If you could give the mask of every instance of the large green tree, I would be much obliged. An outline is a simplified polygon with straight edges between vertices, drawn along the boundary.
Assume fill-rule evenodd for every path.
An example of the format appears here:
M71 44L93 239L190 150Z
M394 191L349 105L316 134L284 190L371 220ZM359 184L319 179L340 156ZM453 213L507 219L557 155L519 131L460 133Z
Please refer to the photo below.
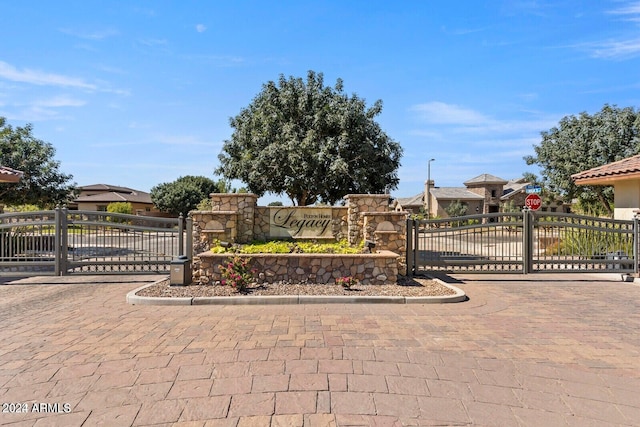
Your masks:
M397 187L399 180L397 173L402 153L402 147L387 135L374 119L383 111L380 99L368 108L364 99L344 93L342 80L338 79L334 87L324 86L323 74L309 71L306 79L280 76L278 82L268 81L251 103L236 116L229 120L234 133L224 144L219 159L221 164L215 172L229 179L239 179L247 185L249 191L261 195L267 192L287 195L297 206L322 202L333 204L348 193L376 193Z
M172 182L159 184L153 187L150 194L152 200L157 209L177 215L181 214L187 215L189 211L196 209L198 205L212 193L225 192L229 189L228 183L223 180L215 181L209 178L201 176L183 176Z
M10 205L33 204L42 207L50 207L58 203L66 202L72 198L75 184L71 183L72 175L65 174L60 171L60 163L54 159L55 149L51 144L35 138L32 134L32 125L29 124L23 127L13 127L6 123L5 117L0 117L0 165L19 170L25 173L19 183L4 183L0 185L0 202Z
M602 110L592 115L584 112L576 116L566 116L560 121L558 126L541 133L542 139L541 144L534 146L535 156L525 156L525 160L529 165L536 164L540 166L543 184L552 192L560 195L567 201L577 197L582 207L595 212L603 211L610 215L613 215L613 192L611 187L601 186L576 186L571 178L572 174L620 160L640 153L640 113L632 107L620 108L615 106L605 105Z

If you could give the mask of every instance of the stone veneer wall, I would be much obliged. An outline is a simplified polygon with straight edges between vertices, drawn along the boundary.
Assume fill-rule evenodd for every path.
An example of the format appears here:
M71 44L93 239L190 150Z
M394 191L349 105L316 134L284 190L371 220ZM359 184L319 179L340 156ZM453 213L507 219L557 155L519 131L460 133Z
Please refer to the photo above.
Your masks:
M282 281L289 282L306 282L326 284L333 284L338 277L351 276L357 279L364 285L379 285L397 282L398 272L398 255L389 251L381 251L377 253L345 255L327 254L241 254L237 256L250 258L250 267L264 274L262 280L270 283ZM215 254L210 251L199 255L198 269L194 273L194 282L204 284L221 280L219 265L225 263L233 254Z
M406 272L406 260L406 237L408 212L370 212L368 213L361 213L363 220L363 233L364 239L375 242L377 249L387 250L396 253L401 256L398 259L400 271Z
M194 255L210 250L213 242L217 240L222 241L235 242L237 237L237 222L238 213L234 211L193 211L189 213L193 220L193 251Z
M374 278L385 276L387 280L395 280L398 273L398 266L403 274L406 256L406 213L391 211L389 205L389 195L380 195L357 194L345 196L347 207L332 207L332 231L336 240L347 238L350 244L359 244L363 239L376 241L376 252L388 250L397 254L393 259L395 273L379 273L381 266L368 258L379 254L335 255L314 254L309 259L298 253L298 258L274 257L267 254L253 255L266 264L259 266L261 270L267 268L280 278L289 275L290 279L303 277L308 280L310 275L326 281L334 274L355 275L350 272L355 268L358 275L363 275L362 283L377 283L381 281ZM209 272L214 273L207 263L216 258L208 251L216 240L234 243L247 243L253 240L269 240L269 207L256 207L257 196L253 194L231 194L211 193L212 211L194 211L190 214L193 219L193 275L195 280L203 280ZM284 274L283 263L290 262L291 266ZM326 266L328 256L336 259ZM299 268L305 270L304 274L295 271ZM280 266L276 269L270 263ZM363 277L373 275L374 279ZM221 254L222 259L229 255ZM360 272L363 267L366 272ZM308 266L310 273L306 272Z
M247 193L211 193L212 211L233 211L237 212L237 226L236 241L242 243L250 242L253 238L256 202L258 198L255 194Z
M348 224L348 240L350 244L357 244L363 239L364 219L361 214L365 213L380 212L390 212L389 201L389 195L384 195L376 194L372 195L368 194L351 194L344 197L347 202L348 210L347 218Z

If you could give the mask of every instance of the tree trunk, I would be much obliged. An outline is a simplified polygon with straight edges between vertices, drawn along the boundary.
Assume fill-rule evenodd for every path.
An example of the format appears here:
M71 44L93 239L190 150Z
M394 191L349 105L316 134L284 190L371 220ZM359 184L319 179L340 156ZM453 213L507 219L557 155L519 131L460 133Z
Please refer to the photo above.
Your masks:
M604 195L602 191L602 187L596 188L596 192L598 199L601 203L607 212L610 218L614 218L614 211L613 211L609 202Z

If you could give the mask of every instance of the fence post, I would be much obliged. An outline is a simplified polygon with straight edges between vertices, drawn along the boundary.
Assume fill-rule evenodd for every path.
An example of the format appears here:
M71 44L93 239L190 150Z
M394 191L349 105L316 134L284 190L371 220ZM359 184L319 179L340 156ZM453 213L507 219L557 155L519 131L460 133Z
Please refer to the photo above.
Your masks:
M56 276L63 276L67 274L68 241L68 224L67 220L68 208L59 206L55 208L55 273Z
M62 235L61 226L61 207L56 205L54 216L54 255L55 263L54 272L55 276L60 276L62 267L61 264L61 256L62 240L61 233Z
M420 220L414 220L413 225L413 243L414 241L413 260L414 272L417 272L419 268L419 257L420 241L419 234L420 224Z
M413 233L412 229L413 225L413 220L409 218L407 219L406 236L406 261L407 269L406 274L409 278L413 276L414 268L414 258L413 237Z
M639 250L640 240L639 238L640 234L640 228L639 230L640 219L638 215L635 215L633 219L633 249L634 271L634 277L638 277L640 269L638 257L639 253L638 248Z
M533 269L533 227L534 223L533 212L525 207L523 210L523 274L529 274Z
M182 213L181 212L178 218L178 256L180 256L184 255L184 218Z
M193 218L189 214L186 219L186 244L185 253L189 260L193 260Z

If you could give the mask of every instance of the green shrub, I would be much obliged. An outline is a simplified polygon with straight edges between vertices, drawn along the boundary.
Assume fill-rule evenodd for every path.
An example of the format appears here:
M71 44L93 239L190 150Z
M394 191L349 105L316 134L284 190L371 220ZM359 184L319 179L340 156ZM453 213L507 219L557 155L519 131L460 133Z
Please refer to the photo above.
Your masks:
M356 254L362 252L362 247L353 247L345 240L337 242L325 243L320 243L316 241L276 241L265 242L254 242L244 245L234 245L229 248L222 247L218 244L210 249L215 253L224 253L231 252L247 254L266 253L278 254L295 253L318 253L341 254Z
M545 248L545 255L556 255L594 257L605 255L611 252L623 251L628 254L633 254L633 245L632 240L629 236L622 234L615 234L608 231L603 231L583 229L573 229L571 230L566 230L557 242L553 242Z

